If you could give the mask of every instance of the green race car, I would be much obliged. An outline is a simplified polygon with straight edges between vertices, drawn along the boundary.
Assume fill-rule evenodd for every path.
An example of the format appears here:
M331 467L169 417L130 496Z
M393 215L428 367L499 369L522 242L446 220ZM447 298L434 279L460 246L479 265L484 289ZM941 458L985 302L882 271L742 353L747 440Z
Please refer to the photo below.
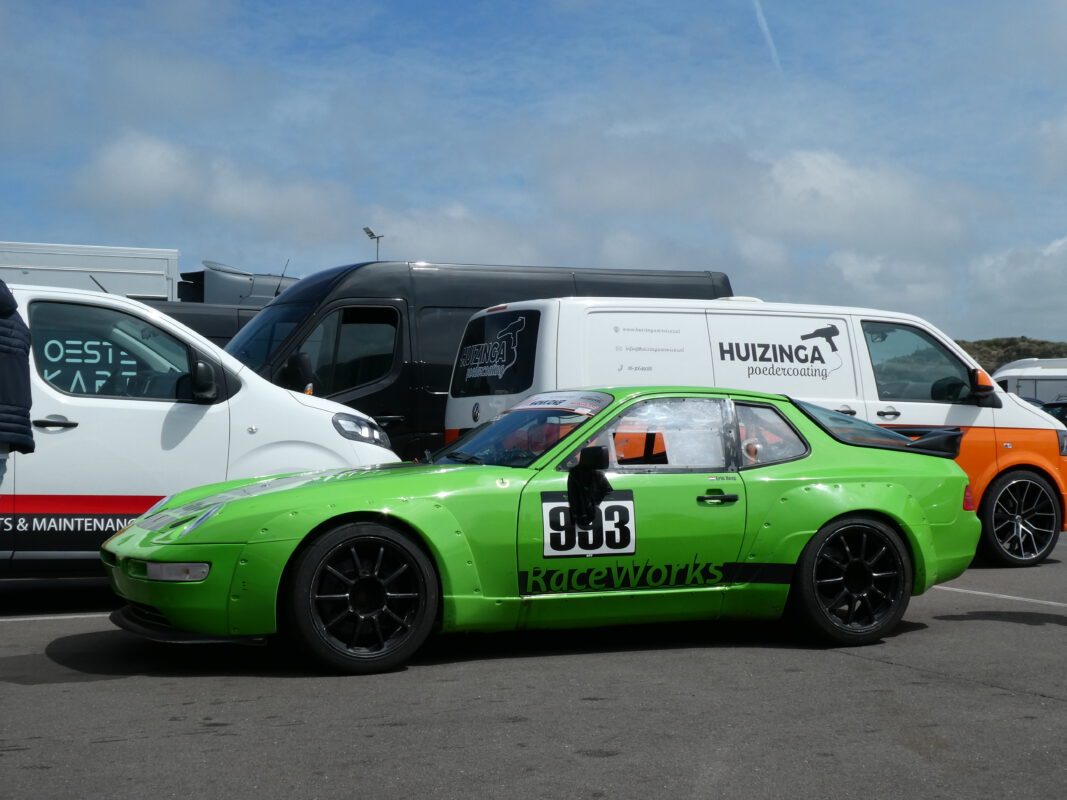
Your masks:
M114 590L130 603L111 616L117 626L162 641L223 641L285 635L329 667L358 674L387 670L408 660L432 631L483 631L723 618L777 618L789 609L821 639L845 645L870 643L894 630L913 595L962 574L973 557L980 530L965 473L953 461L962 434L956 429L934 432L916 441L826 409L774 395L729 390L646 387L552 392L535 395L432 455L431 461L233 481L183 492L161 502L103 545L101 554Z

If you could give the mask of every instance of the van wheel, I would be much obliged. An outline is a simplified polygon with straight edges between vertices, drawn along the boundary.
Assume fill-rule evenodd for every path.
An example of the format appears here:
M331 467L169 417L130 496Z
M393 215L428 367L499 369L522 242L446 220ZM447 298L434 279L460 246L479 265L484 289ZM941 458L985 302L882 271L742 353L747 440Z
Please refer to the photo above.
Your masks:
M434 623L439 599L437 578L429 556L407 535L378 523L343 524L322 536L299 556L290 586L287 612L296 638L306 651L320 662L346 673L364 674L385 671L404 663L426 640Z
M812 537L798 560L793 602L802 619L822 639L832 644L863 645L877 641L897 626L904 614L909 602L913 582L911 560L897 532L878 519L858 516L840 519L827 524Z
M1056 491L1046 478L1032 471L1021 470L999 476L988 487L981 503L980 516L982 527L982 552L996 563L1009 566L1032 566L1044 560L1052 551L1058 540L1062 523L1062 514Z

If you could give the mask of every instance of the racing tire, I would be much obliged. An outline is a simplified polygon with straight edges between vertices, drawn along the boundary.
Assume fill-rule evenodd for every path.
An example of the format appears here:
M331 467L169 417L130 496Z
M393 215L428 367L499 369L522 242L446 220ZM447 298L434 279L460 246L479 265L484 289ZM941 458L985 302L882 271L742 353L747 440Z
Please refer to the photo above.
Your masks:
M865 645L879 640L897 626L906 611L913 586L913 571L910 557L897 532L887 524L875 518L855 516L836 520L823 526L806 545L797 564L793 601L802 621L823 641L835 645Z
M287 615L293 636L308 654L321 663L344 673L367 674L390 670L406 662L425 641L434 625L439 603L439 587L432 560L410 536L378 523L359 522L339 526L321 536L298 556L289 588Z
M999 476L986 489L981 503L979 515L982 524L981 545L982 554L994 562L1006 566L1033 566L1044 560L1056 546L1062 525L1062 513L1057 491L1044 476L1029 470L1019 470Z

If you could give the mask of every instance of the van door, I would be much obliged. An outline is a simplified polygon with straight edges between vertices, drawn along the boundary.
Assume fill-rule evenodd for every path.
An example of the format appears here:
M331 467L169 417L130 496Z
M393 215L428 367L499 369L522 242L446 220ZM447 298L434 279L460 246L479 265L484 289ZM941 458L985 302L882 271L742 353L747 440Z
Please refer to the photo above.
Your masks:
M345 301L325 307L307 327L299 339L283 353L270 378L272 382L296 391L303 391L347 405L373 417L388 433L397 451L410 433L411 423L405 410L408 406L412 379L406 323L408 319L407 304L402 300Z
M197 485L226 479L229 426L226 402L196 403L192 395L191 367L200 356L186 343L149 321L117 307L30 299L27 317L32 337L32 420L36 444L35 453L17 456L14 473L14 507L10 523L13 545L12 568L39 572L98 568L98 549L103 540L164 495ZM215 365L216 375L221 377L221 365Z
M895 321L865 319L860 321L870 367L861 371L869 409L868 421L910 436L919 436L933 428L949 426L963 428L965 433L957 461L971 477L977 495L996 471L997 460L996 409L977 405L970 389L970 367L932 333L914 325Z

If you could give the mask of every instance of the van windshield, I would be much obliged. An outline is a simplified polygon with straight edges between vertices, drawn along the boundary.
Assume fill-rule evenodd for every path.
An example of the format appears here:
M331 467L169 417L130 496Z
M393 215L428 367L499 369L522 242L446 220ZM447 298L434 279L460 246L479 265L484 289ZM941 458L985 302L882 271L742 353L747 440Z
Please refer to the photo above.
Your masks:
M519 394L532 386L540 315L537 309L491 313L471 320L464 333L453 371L450 393L454 397L463 397Z
M258 372L266 365L282 343L311 312L312 303L282 303L268 305L257 313L226 345L225 350L246 365Z

